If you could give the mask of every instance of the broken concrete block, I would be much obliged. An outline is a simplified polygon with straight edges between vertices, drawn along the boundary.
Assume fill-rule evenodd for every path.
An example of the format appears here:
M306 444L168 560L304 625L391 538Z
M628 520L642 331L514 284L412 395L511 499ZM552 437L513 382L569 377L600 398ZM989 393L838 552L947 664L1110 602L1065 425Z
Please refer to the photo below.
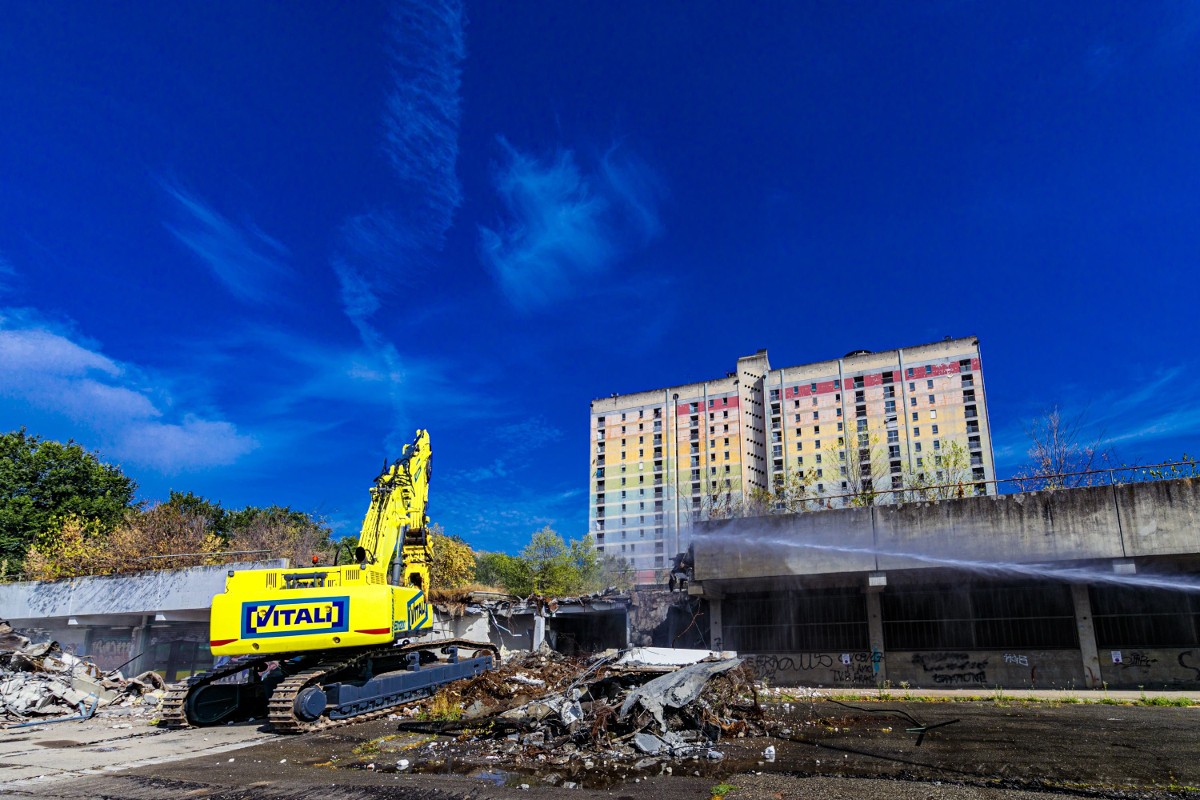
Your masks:
M667 746L663 739L653 734L645 732L639 732L633 738L634 746L642 753L650 755L656 755Z
M102 705L106 705L118 697L119 692L105 687L101 682L83 675L70 675L69 680L70 686L74 689L97 697Z
M738 666L743 662L740 658L721 661L697 663L656 678L630 692L619 710L618 719L624 721L634 706L640 705L652 714L664 732L668 727L663 715L666 708L683 708L697 699L708 681L713 677Z

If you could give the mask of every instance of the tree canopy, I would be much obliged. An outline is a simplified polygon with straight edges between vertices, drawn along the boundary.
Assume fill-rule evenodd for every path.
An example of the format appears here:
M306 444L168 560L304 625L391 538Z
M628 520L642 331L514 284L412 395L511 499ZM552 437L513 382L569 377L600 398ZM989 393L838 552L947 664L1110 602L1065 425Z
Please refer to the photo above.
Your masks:
M468 585L475 579L476 567L475 557L469 545L458 536L446 534L440 525L435 524L430 527L429 533L434 553L431 568L431 589L455 589Z
M590 535L569 542L548 526L532 534L531 539L518 556L499 553L481 553L476 556L476 581L483 584L498 586L515 595L524 596L535 594L554 596L568 596L601 590L612 585L627 589L631 571L625 561L609 556L601 556Z
M117 466L103 462L97 454L88 451L72 440L62 443L30 434L23 429L0 435L0 573L14 572L39 536L60 526L65 518L77 519L99 530L108 531L120 523L133 504L136 483Z

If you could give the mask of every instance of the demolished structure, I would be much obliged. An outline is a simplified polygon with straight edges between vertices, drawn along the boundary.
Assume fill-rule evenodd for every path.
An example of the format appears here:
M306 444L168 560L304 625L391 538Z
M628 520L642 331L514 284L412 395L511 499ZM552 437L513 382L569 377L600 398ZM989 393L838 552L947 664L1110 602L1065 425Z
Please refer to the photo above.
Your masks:
M567 657L544 647L540 652L514 657L496 670L444 689L438 696L409 707L399 714L401 730L462 734L454 744L430 742L425 753L412 751L435 764L452 750L454 759L486 765L500 760L513 769L557 770L566 789L583 778L581 774L598 766L607 770L642 771L651 769L670 771L670 763L682 758L724 759L717 745L722 738L762 734L764 721L754 676L735 653L661 648L637 648L610 652L588 659ZM372 769L391 769L386 765L372 765Z
M126 680L119 671L102 673L92 660L79 658L64 650L55 642L32 643L27 637L17 634L6 621L0 621L0 727L35 724L58 718L87 718L101 708L116 707L154 711L166 685L160 675L151 671Z

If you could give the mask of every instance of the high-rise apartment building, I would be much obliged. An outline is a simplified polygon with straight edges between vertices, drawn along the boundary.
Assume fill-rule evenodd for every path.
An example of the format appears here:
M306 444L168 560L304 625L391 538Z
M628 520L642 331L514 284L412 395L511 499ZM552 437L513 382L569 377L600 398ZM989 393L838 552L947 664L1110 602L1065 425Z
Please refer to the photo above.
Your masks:
M994 463L977 338L968 337L882 352L855 351L839 359L772 370L765 350L738 359L735 371L713 380L594 400L591 404L591 460L589 527L601 551L629 559L643 582L670 565L672 557L686 547L690 522L738 509L747 498L802 500L805 507L840 505L865 498L884 503L947 491L923 487L952 487L956 493L994 493Z

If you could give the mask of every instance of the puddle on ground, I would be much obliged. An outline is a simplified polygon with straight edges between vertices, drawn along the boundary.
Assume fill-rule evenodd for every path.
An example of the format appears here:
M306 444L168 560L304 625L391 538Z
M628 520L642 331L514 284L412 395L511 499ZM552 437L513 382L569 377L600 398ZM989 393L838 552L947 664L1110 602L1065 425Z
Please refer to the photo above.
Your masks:
M518 786L529 781L529 777L524 775L503 770L489 769L478 769L472 772L467 773L468 777L484 781L498 787L511 787Z
M63 749L80 747L87 743L70 740L48 740L34 743L39 746L52 749Z

